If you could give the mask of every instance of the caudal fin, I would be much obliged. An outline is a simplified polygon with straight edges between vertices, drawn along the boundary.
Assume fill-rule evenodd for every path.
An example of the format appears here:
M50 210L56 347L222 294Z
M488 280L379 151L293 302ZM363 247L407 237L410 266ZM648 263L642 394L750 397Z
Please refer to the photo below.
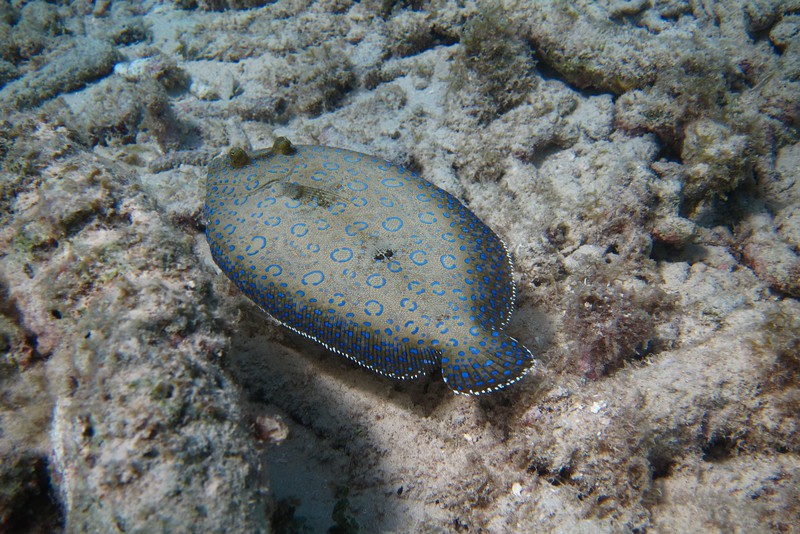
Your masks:
M442 372L444 380L456 393L478 395L501 389L519 380L534 364L534 357L527 348L517 341L501 332L494 331L482 337L481 342L471 346L448 347L442 354Z

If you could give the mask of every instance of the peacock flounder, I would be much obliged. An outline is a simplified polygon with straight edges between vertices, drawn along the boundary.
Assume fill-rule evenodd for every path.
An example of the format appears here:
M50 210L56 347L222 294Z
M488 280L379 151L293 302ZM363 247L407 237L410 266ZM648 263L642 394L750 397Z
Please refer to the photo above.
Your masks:
M376 372L400 379L412 379L441 366L444 380L456 393L480 394L496 390L520 379L535 362L529 350L502 331L513 311L515 293L511 261L504 244L493 231L451 195L409 171L370 155L322 146L296 146L279 137L272 149L249 154L238 148L211 163L207 179L205 210L207 237L214 260L239 289L281 323Z

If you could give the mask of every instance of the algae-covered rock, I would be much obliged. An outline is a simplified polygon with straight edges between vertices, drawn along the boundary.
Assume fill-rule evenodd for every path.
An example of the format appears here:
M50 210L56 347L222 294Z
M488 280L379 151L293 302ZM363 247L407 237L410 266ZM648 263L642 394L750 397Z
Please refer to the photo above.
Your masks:
M108 43L89 38L72 42L53 52L53 57L38 70L32 71L21 78L6 85L0 92L0 104L6 107L19 109L34 106L61 93L77 89L84 86L88 82L108 74L119 57L118 52Z
M752 169L748 156L748 141L746 136L734 134L729 127L709 120L698 120L687 126L681 155L685 168L685 174L683 192L685 203L691 206L703 201L708 201L719 196L724 198L727 194L737 188L749 175Z
M485 10L474 15L462 28L459 49L454 60L450 75L450 87L454 94L470 100L461 104L476 107L474 112L483 122L503 114L525 101L538 82L534 72L535 64L533 52L525 41L520 38L513 18L498 8Z
M8 344L16 358L3 377L3 391L12 396L20 416L0 410L5 428L14 432L0 436L0 452L9 459L8 451L36 448L42 467L27 478L8 470L1 474L22 484L39 484L36 472L49 472L63 510L66 531L116 531L124 524L126 530L181 530L188 522L212 531L228 528L249 532L268 531L266 520L270 503L247 428L236 413L236 390L213 363L225 341L213 331L216 320L208 305L210 279L185 275L193 269L192 237L163 223L139 185L115 166L81 149L51 146L67 140L56 134L49 136L52 159L40 161L34 173L40 179L18 182L1 238L3 280L9 304L6 317L25 334L19 336L9 329ZM17 508L38 491L48 492L48 483L11 492L2 517L18 517ZM33 131L20 124L17 131L33 140ZM164 276L168 265L176 267L175 276ZM39 124L37 135L42 138L49 127ZM37 375L46 389L31 379Z

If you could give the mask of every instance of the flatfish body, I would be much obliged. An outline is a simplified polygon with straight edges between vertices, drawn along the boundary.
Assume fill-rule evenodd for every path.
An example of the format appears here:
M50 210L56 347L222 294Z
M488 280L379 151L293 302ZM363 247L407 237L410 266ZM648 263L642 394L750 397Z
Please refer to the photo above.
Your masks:
M510 256L498 236L454 197L409 171L374 156L325 146L295 146L280 137L272 149L249 154L237 148L209 165L205 203L206 233L214 261L239 289L282 324L373 371L399 379L411 379L441 367L444 381L457 393L479 394L500 389L520 379L534 362L531 352L503 331L513 311L515 293Z

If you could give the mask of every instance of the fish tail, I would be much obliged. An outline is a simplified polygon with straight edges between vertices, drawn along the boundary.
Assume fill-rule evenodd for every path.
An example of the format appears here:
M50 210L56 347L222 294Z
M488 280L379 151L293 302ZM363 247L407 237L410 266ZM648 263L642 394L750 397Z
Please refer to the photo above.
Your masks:
M442 372L444 381L457 393L478 395L500 389L521 379L532 367L535 361L533 356L527 348L513 338L500 331L490 331L476 337L481 341L475 343L476 336L471 336L470 342L448 347L442 354Z

